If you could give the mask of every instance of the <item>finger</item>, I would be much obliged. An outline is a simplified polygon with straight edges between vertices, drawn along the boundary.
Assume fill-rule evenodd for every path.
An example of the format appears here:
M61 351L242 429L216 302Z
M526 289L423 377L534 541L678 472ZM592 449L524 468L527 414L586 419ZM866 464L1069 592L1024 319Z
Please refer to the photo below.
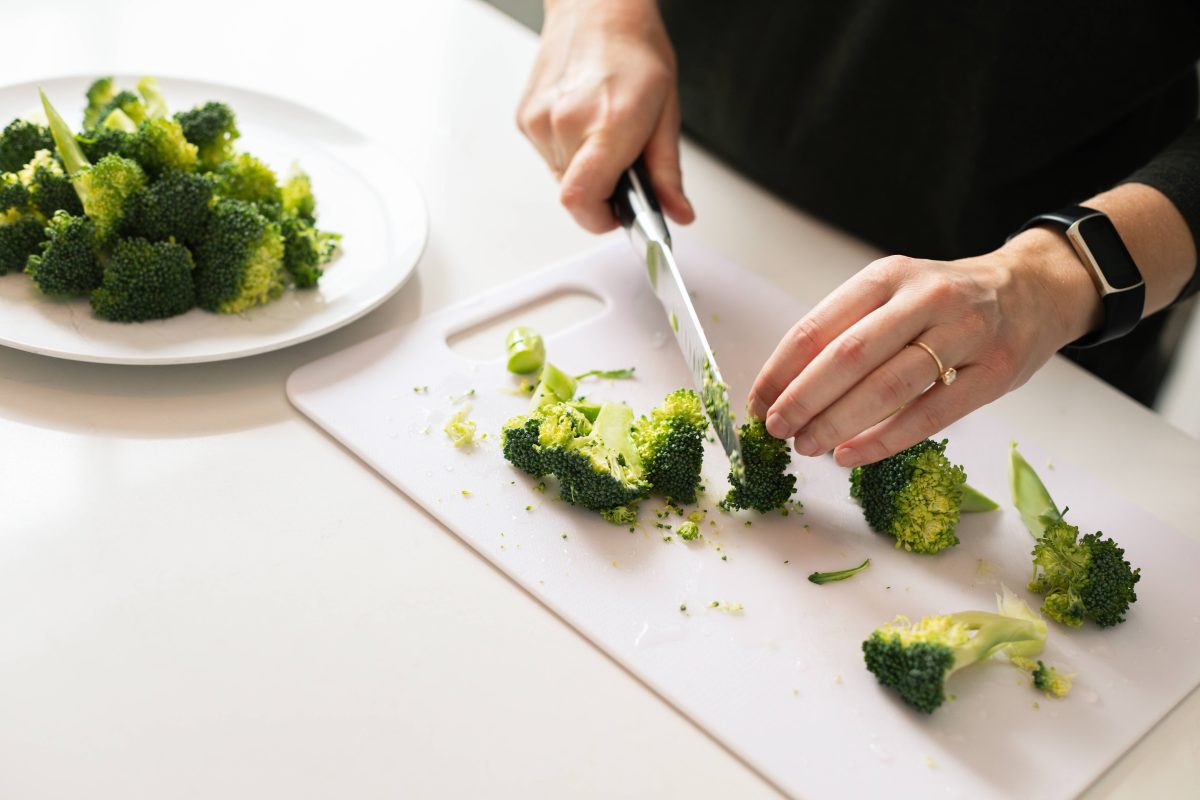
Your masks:
M659 122L644 150L644 158L651 177L651 181L664 212L674 221L680 224L688 224L695 219L694 210L683 189L679 144L681 119L677 95L671 91Z
M517 113L517 125L555 175L560 178L565 162L558 161L552 147L552 139L549 113L546 104L530 97L522 100Z
M996 399L1003 393L1003 389L995 383L994 373L977 364L962 367L955 382L950 387L937 382L901 411L841 445L834 453L836 461L845 468L874 462L895 454L937 433L976 409Z
M927 322L924 308L910 301L895 299L852 325L825 348L796 376L770 407L766 419L768 430L777 438L788 438L795 435L854 386L896 354L925 329Z
M769 410L784 390L825 347L854 323L882 306L892 294L893 286L890 282L868 267L843 284L808 313L785 335L756 378L749 400L750 411L757 418L766 419Z
M609 201L621 173L633 163L645 143L645 138L636 136L634 131L598 132L587 137L568 165L561 182L560 201L582 227L594 233L604 233L618 226Z
M826 409L817 415L795 434L795 449L801 454L813 456L822 454L891 416L921 395L941 374L930 354L916 346L902 346L900 350ZM920 334L920 340L930 344L940 356L959 357L951 343L958 341L952 332L942 328Z

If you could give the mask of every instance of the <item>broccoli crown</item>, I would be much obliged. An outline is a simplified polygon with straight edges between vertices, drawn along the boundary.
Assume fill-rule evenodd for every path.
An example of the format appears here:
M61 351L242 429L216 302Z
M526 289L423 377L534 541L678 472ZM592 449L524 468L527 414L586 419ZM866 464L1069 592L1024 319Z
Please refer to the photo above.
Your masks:
M110 102L117 92L114 80L111 76L96 79L85 92L87 103L84 110L83 123L84 130L98 126L102 121L101 110Z
M521 470L537 479L549 473L550 469L542 455L542 447L564 446L576 437L585 436L591 432L591 424L584 415L566 403L544 405L529 414L510 419L502 428L502 449L505 459Z
M875 531L894 537L897 546L913 552L934 553L959 543L956 532L966 476L962 468L951 464L944 454L947 441L926 440L881 461L855 468L851 475L851 494L861 501L866 520Z
M91 304L96 315L107 320L121 322L137 322L174 316L188 311L194 304L194 291L192 279L193 263L191 255L183 245L166 242L152 243L140 237L119 241L103 268L103 282L92 295Z
M1124 556L1124 551L1110 538L1101 538L1099 533L1079 536L1079 529L1061 520L1049 521L1033 550L1035 576L1029 585L1029 590L1045 595L1042 610L1047 616L1069 626L1080 626L1085 618L1090 618L1103 628L1123 622L1130 605L1137 599L1134 587L1140 579L1140 569L1133 569Z
M729 477L731 489L719 504L724 510L753 509L761 513L784 508L795 491L796 477L785 472L790 462L790 451L786 442L773 437L768 433L763 420L753 419L741 427L739 435L744 462L743 480L738 480L731 470Z
M144 187L147 179L144 172L137 162L118 155L107 155L91 166L83 168L73 179L85 213L95 222L97 238L104 243L117 232L127 212L130 197Z
M16 173L0 173L0 215L5 215L15 217L28 212L31 206L31 200L28 189Z
M11 210L6 212L0 210L0 275L22 271L25 267L28 259L40 252L45 236L43 223L30 215Z
M201 174L171 171L133 196L130 201L129 211L126 221L126 230L133 235L153 241L166 241L172 239L192 247L203 238L210 218L213 201L213 188L211 179Z
M107 155L120 155L128 158L134 156L133 135L127 132L113 128L97 128L75 137L80 149L89 161L95 163Z
M53 296L74 296L87 295L101 284L102 270L97 256L98 248L95 226L86 216L76 216L60 211L54 215L45 231L48 238L41 254L30 256L24 270L43 293Z
M642 417L632 432L640 458L645 466L646 478L653 490L676 503L686 504L695 503L703 459L703 440L708 421L698 395L690 389L679 389L669 394L661 405L654 409L648 417Z
M35 156L39 150L53 150L55 146L49 128L25 120L15 119L0 134L0 172L16 173Z
M323 273L322 266L331 260L341 238L340 234L318 231L311 223L296 215L285 213L279 223L284 244L284 265L295 286L299 288L310 288L316 285Z
M208 228L194 252L196 262L195 279L197 304L208 310L223 313L236 313L279 297L284 288L283 245L278 225L263 217L252 204L234 200L220 200L215 204Z
M305 173L294 168L281 187L281 198L282 208L285 213L292 214L310 223L315 222L315 215L316 201L312 191L310 177Z
M94 117L89 116L86 110L84 128L88 130L103 125L112 112L120 111L136 125L148 117L146 107L142 100L136 93L126 90L121 90L112 95L107 101L98 107ZM93 120L92 125L87 124L89 119Z
M133 158L153 177L168 171L177 170L190 172L196 169L198 161L196 146L187 141L178 122L164 118L151 118L141 122L132 140Z
M622 404L608 403L603 406L588 435L542 446L543 459L560 483L560 496L569 503L595 510L600 510L633 505L650 491L631 433L633 418L632 409Z
M231 108L226 104L217 102L210 102L192 109L174 114L174 118L180 125L186 140L197 146L200 165L205 169L212 170L233 156L233 143L239 135L234 114Z
M878 628L862 643L867 668L885 686L895 689L906 703L925 713L932 713L945 701L945 682L953 672L985 659L1013 643L1039 643L1045 640L1045 630L1029 620L984 612L971 611L948 615L930 616L912 624L905 616Z
M61 166L49 150L40 150L22 169L19 175L20 182L27 188L30 201L34 209L46 219L52 218L56 212L62 210L74 216L82 215L83 211L82 205L73 185Z
M223 198L241 200L271 207L278 208L281 202L281 193L275 173L264 163L250 154L242 153L220 164L215 171L217 195Z

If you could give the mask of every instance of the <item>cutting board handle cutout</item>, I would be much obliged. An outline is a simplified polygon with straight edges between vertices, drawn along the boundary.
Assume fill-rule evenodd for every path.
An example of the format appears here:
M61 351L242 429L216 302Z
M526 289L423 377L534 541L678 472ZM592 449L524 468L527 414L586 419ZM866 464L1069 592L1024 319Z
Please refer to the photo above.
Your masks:
M553 288L514 308L507 308L485 319L449 333L446 338L446 345L458 355L469 360L485 362L494 360L503 354L505 336L510 329L519 325L531 326L547 339L562 331L586 323L604 312L608 304L599 294L576 287L560 287Z

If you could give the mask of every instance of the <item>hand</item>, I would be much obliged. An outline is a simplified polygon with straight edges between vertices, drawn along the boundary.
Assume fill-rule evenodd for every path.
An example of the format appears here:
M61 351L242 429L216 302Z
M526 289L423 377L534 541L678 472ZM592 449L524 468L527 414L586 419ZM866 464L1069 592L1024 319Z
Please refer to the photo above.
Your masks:
M679 159L680 118L674 54L654 0L562 0L547 3L540 49L517 114L518 125L560 180L560 200L580 225L596 234L616 228L617 223L608 202L621 173L643 153L660 204L669 217L682 225L691 222L695 214L683 191Z
M1059 349L1101 323L1103 306L1082 265L1061 233L1032 228L990 255L949 262L925 261L893 255L870 264L826 298L789 331L761 371L750 394L750 412L765 420L770 433L779 438L795 437L795 450L812 457L834 449L837 462L846 467L873 462L897 453L1026 382ZM958 375L953 385L942 385L934 358L921 348L906 346L917 339L928 345Z

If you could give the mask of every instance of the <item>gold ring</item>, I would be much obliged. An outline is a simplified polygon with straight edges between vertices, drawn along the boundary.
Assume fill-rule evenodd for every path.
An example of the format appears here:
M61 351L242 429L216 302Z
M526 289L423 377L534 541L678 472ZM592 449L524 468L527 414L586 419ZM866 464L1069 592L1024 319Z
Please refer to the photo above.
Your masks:
M957 373L955 368L951 367L947 368L932 348L920 340L915 340L907 346L915 346L920 348L927 352L934 361L938 372L938 377L944 385L950 386L956 379Z

